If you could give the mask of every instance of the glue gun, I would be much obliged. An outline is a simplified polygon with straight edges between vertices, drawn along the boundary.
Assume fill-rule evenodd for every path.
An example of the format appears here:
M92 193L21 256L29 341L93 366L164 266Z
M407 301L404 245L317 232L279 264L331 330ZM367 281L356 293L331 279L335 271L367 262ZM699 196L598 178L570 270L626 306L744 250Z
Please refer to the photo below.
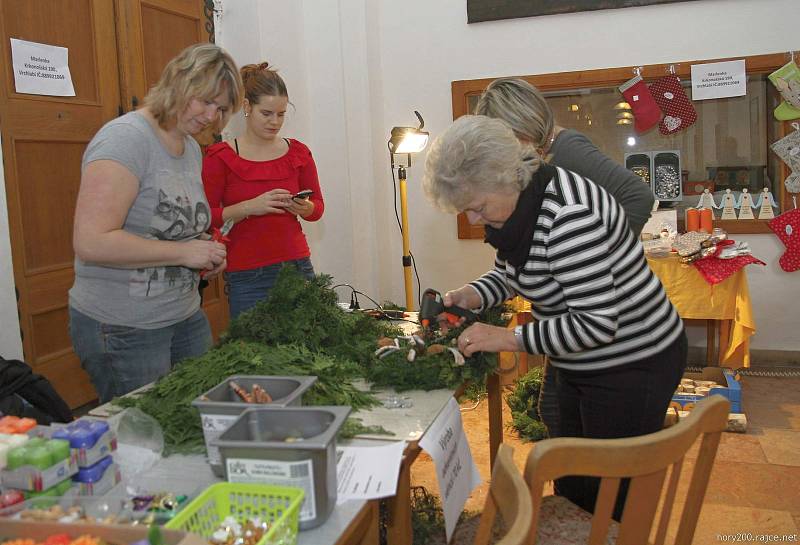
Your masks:
M472 311L455 306L445 307L442 296L438 291L429 288L423 293L419 315L420 322L424 330L429 330L432 324L436 324L440 315L442 315L450 325L456 325L461 318L465 318L465 323L470 323L476 321L477 315Z

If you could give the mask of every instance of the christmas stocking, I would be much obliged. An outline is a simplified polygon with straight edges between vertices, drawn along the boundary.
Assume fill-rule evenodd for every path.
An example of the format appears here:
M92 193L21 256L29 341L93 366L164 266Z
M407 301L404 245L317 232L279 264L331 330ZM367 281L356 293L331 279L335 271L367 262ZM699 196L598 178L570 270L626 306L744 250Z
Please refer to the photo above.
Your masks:
M792 209L769 221L769 226L783 243L787 248L786 252L779 260L782 269L787 272L792 272L800 269L800 209Z
M769 79L775 86L781 94L784 101L774 111L775 118L782 121L800 118L800 71L794 61L791 61L768 76Z
M650 91L640 76L636 76L618 88L631 107L634 113L636 130L641 133L653 127L661 119L661 112Z
M800 193L800 130L796 130L774 143L770 147L793 171L784 182L787 189L790 193Z
M697 120L697 114L683 89L679 78L673 74L662 78L651 84L649 88L655 101L665 115L659 124L659 130L663 135L668 135L690 126Z

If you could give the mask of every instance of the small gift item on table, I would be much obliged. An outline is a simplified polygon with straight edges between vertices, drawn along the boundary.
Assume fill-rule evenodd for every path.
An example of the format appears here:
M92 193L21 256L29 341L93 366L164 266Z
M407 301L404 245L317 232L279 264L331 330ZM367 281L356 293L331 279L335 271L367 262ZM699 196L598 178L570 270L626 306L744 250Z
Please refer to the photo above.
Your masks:
M700 231L700 211L695 208L691 208L686 210L686 218L685 223L687 232Z
M712 233L713 227L713 221L714 217L711 208L704 208L700 210L700 230L707 233Z

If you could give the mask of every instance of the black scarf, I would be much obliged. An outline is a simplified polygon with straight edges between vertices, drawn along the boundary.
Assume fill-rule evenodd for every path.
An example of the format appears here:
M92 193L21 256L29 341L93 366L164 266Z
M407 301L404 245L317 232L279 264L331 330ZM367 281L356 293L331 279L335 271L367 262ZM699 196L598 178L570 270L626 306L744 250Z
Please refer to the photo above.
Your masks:
M516 268L521 267L528 259L533 240L534 231L544 198L546 186L556 174L555 168L549 165L543 164L534 174L528 186L521 192L515 209L499 230L487 225L485 227L485 241L497 250L498 257L508 262Z

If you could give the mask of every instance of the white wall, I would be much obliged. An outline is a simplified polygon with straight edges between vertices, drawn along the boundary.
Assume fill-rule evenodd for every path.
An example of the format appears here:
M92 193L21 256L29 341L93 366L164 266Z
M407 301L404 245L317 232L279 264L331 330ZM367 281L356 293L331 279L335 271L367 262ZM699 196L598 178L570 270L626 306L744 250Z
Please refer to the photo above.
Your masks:
M306 226L316 270L333 274L337 282L348 282L377 299L403 302L400 234L395 223L386 142L392 125L414 125L413 109L420 110L433 137L452 122L450 84L454 80L568 71L780 52L799 48L795 36L800 4L797 0L708 0L501 21L467 25L465 0L344 0L328 1L226 0L218 42L241 63L266 60L281 70L295 108L283 134L305 141L314 152L326 201L326 214L319 223ZM427 204L421 189L423 154L408 171L411 245L424 286L444 290L458 286L484 271L491 263L493 251L480 241L458 241L454 218L440 213ZM748 267L758 331L752 346L759 349L800 350L796 327L800 320L800 305L796 304L800 286L800 273L786 274L776 265L783 246L771 235L738 236L749 243L769 267ZM9 276L0 277L0 303L5 303ZM10 268L10 253L4 251L0 265ZM228 126L232 134L241 129L241 119ZM0 227L5 223L6 208L0 209ZM3 354L14 343L0 345ZM692 344L703 344L700 333Z
M0 356L7 359L22 359L22 347L14 286L13 268L12 263L5 187L3 162L0 160Z

